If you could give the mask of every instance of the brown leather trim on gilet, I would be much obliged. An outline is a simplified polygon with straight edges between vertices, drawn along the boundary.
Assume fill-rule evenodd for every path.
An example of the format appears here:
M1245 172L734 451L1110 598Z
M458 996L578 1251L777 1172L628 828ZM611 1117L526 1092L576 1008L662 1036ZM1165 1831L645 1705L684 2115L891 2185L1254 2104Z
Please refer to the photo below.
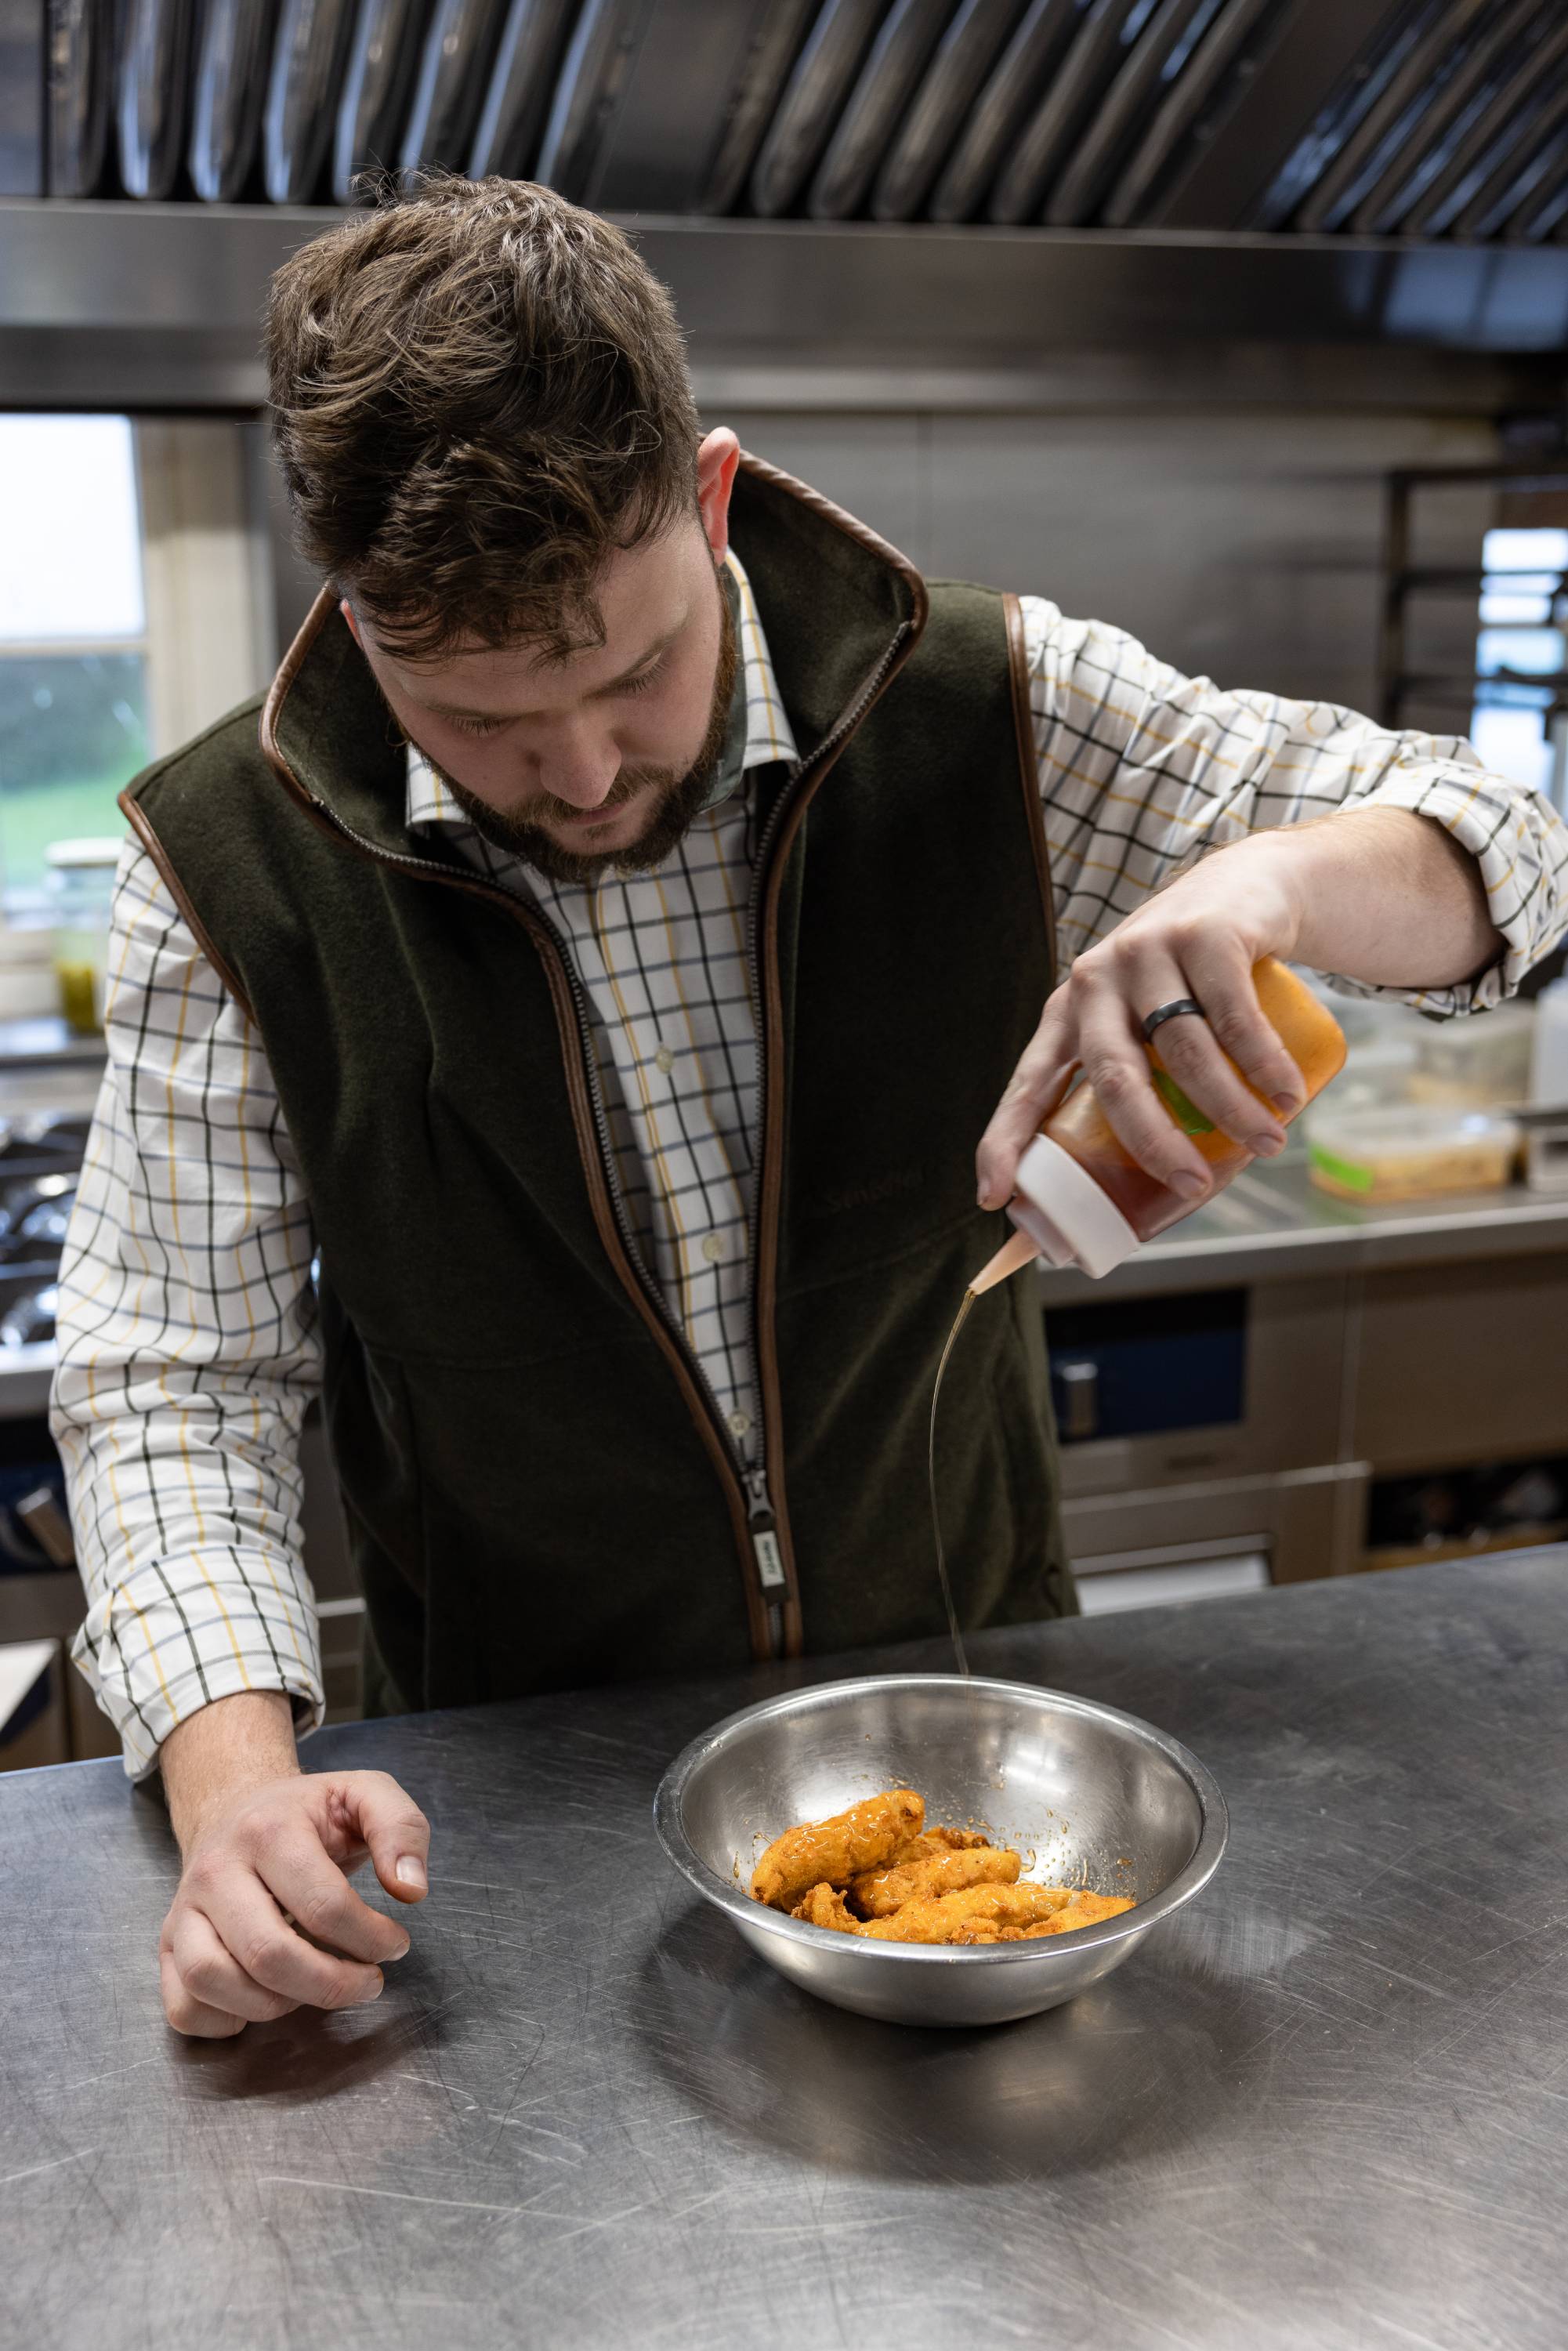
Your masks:
M804 1654L804 1626L784 1470L786 1453L776 1322L779 1240L786 1140L781 1100L762 1121L763 1150L758 1172L758 1250L755 1270L758 1379L769 1491L788 1588L780 1609L783 1653L790 1658ZM775 465L743 452L741 464L754 477L777 486L902 575L911 600L911 618L904 641L854 721L857 728L914 649L925 624L930 602L924 578L905 556L846 511ZM795 795L772 849L759 925L761 954L760 988L766 1070L778 1072L784 1049L784 1014L778 954L778 908L790 849L810 800L856 729L851 728Z
M1046 927L1052 988L1060 983L1055 913L1049 850L1045 831L1031 704L1030 670L1021 605L1017 594L1007 592L1003 601L1020 779Z
M128 790L118 797L118 807L152 862L203 955L247 1019L255 1026L255 1016L245 991L199 918L147 814Z

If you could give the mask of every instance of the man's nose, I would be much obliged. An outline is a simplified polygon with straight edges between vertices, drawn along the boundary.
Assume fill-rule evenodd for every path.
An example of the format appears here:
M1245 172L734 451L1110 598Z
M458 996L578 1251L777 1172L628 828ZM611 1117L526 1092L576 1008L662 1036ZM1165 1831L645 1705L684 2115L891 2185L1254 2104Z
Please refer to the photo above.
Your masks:
M537 756L536 768L538 790L584 812L600 807L609 798L620 772L621 756L612 740L584 726L559 730Z

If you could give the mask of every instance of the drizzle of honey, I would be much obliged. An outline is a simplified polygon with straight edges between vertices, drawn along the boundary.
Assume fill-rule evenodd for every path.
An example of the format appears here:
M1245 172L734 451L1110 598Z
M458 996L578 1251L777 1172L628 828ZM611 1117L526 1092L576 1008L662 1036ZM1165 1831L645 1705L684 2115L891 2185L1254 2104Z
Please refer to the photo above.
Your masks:
M936 1468L936 1440L938 1404L946 1367L960 1330L978 1295L1033 1261L1038 1254L1036 1244L1020 1231L1000 1248L967 1289L941 1354L933 1388L928 1437L928 1485L933 1532L938 1576L958 1673L969 1679L970 1671L954 1604L941 1530Z

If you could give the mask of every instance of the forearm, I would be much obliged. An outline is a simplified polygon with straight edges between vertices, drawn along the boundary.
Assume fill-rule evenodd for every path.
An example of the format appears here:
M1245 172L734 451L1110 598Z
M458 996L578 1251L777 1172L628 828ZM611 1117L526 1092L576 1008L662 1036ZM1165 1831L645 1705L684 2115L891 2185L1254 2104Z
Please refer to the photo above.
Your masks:
M1506 944L1493 922L1477 860L1436 821L1401 809L1374 806L1345 810L1309 823L1262 832L1216 855L1231 876L1245 862L1249 880L1266 878L1284 894L1293 920L1292 958L1319 970L1371 985L1409 991L1433 989L1473 981L1492 966Z
M279 1691L249 1691L220 1698L181 1722L162 1743L160 1762L171 1818L183 1854L187 1852L208 1821L241 1797L299 1771L289 1698Z

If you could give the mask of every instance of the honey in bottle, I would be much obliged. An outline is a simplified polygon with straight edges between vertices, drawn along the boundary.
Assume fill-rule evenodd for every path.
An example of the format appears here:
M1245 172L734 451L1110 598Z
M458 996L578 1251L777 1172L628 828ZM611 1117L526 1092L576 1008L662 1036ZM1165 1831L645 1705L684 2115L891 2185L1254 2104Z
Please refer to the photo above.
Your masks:
M1051 1115L1020 1160L1009 1214L1019 1232L978 1275L972 1288L982 1290L1041 1254L1054 1267L1074 1266L1097 1278L1124 1261L1137 1247L1204 1204L1186 1199L1138 1165L1117 1137L1089 1083L1082 1080ZM1260 1007L1301 1071L1305 1095L1292 1117L1319 1093L1344 1063L1344 1038L1336 1021L1302 981L1276 959L1266 958L1255 965L1252 975ZM1185 1094L1162 1061L1156 1040L1145 1046L1157 1090L1168 1113L1208 1164L1212 1178L1210 1198L1254 1160L1255 1154L1213 1125ZM1279 1114L1265 1105L1270 1122Z

